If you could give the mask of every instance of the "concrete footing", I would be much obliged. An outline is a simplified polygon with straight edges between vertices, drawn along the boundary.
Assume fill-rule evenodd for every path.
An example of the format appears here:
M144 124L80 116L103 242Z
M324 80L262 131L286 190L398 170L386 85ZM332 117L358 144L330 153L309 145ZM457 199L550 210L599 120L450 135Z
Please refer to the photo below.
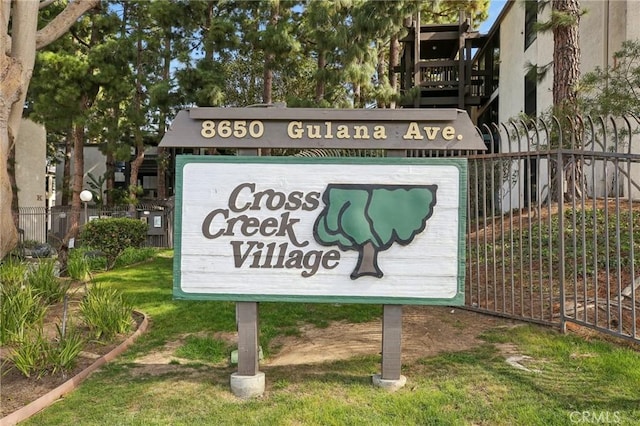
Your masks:
M265 372L257 372L257 374L253 376L246 376L238 375L238 373L232 373L230 380L231 390L236 397L244 399L249 399L263 395L265 388Z
M377 374L372 376L372 381L375 386L385 389L389 391L395 391L405 386L407 380L405 376L401 375L398 380L382 379L381 374Z

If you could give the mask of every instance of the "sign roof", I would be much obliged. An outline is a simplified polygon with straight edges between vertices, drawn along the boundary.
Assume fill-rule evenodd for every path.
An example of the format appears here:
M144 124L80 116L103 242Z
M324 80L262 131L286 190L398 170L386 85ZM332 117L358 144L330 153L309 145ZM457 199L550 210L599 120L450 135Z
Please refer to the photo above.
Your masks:
M360 149L418 149L441 150L482 150L487 149L482 138L465 111L453 109L334 109L300 108L212 108L206 107L180 111L160 143L160 147L206 148L214 147L227 148L315 148Z

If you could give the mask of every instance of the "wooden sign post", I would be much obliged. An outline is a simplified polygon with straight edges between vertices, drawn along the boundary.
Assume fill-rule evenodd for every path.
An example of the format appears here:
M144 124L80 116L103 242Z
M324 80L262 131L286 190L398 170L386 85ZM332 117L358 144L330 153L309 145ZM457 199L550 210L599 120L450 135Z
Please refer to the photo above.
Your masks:
M178 299L235 301L237 305L238 337L238 371L231 376L232 392L243 399L262 394L265 379L258 366L258 302L269 301L383 304L382 374L373 377L374 384L391 390L402 386L406 380L401 374L402 304L463 305L467 174L466 159L405 158L406 149L484 149L484 144L463 110L344 110L267 108L263 109L203 108L180 112L160 145L174 147L238 147L238 156L178 156L176 163L176 230L174 268L174 297ZM258 157L258 148L355 148L386 149L387 158L338 158Z

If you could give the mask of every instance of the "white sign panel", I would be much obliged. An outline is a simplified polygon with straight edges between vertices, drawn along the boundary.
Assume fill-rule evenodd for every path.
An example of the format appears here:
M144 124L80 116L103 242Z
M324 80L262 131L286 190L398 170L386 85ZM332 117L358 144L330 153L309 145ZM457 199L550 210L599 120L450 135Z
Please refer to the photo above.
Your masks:
M175 298L244 301L289 301L423 304L462 304L464 279L464 237L466 194L466 161L459 159L416 159L394 158L364 159L317 159L264 157L178 156L175 275L174 292Z

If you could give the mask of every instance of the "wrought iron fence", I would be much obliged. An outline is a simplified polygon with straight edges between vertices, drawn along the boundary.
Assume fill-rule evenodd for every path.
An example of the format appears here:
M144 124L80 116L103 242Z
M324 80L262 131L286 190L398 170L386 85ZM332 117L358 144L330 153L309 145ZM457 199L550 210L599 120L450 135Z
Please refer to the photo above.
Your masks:
M636 116L617 119L553 120L551 124L521 121L480 129L491 147L488 153L469 155L469 185L466 305L478 311L564 327L570 322L639 342L640 286L640 129Z
M148 225L147 239L146 244L151 247L165 247L169 248L173 246L173 203L150 203L137 205L134 211L130 211L128 206L106 207L89 206L81 211L79 221L80 226L89 221L96 218L117 217L131 217L145 221ZM71 206L55 206L51 208L37 207L19 208L18 213L20 238L22 243L28 242L41 243L47 242L55 246L64 236L70 226Z
M480 312L565 328L568 323L578 324L640 343L640 145L640 120L632 116L619 119L553 120L549 123L520 121L479 128L489 148L487 152L451 152L412 150L406 153L412 157L467 156L469 172L466 293L466 306ZM64 235L68 225L69 208L54 208L49 211L33 209L20 209L20 222L25 238L43 241L48 237ZM173 207L169 205L139 205L134 216L149 222L148 246L173 247ZM127 207L106 210L88 209L86 218L130 215Z

